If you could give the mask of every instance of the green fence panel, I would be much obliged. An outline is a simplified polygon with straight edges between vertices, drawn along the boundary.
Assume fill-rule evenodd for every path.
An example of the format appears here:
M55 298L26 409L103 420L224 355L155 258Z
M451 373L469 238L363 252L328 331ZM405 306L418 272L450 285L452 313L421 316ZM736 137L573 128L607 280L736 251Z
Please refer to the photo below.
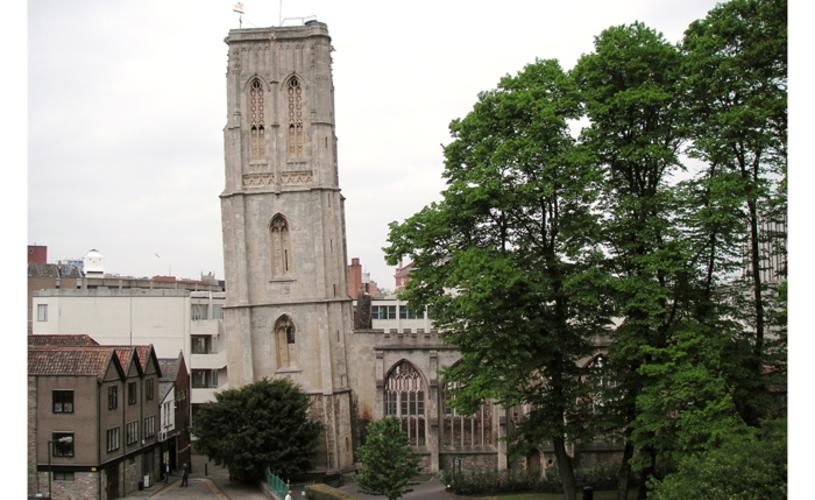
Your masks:
M287 485L283 480L274 474L267 468L266 474L267 478L267 484L271 491L273 492L281 499L285 498L288 490Z

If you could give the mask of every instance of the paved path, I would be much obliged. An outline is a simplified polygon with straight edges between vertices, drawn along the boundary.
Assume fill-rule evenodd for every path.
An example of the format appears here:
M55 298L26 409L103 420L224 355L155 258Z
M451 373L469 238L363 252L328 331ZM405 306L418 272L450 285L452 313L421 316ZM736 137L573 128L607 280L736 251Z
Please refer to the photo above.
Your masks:
M145 490L124 498L131 500L148 498L153 499L167 499L190 500L200 499L225 500L266 500L258 486L239 483L230 480L227 469L208 462L206 456L192 455L192 471L188 483L189 487L181 487L180 475L173 474L169 483L160 482Z
M413 491L400 498L407 500L450 500L458 497L446 492L444 487L437 477L433 477L413 486ZM377 496L367 495L359 492L356 483L351 483L343 486L339 489L356 495L361 500L369 500L387 498L383 496Z
M227 469L208 462L206 456L192 455L192 471L188 487L181 487L180 475L172 475L169 483L160 482L143 491L139 491L125 498L125 500L160 499L194 500L198 499L215 500L266 500L259 487L230 480ZM446 492L438 478L432 477L413 486L413 491L401 498L407 500L448 500L461 498ZM354 494L361 500L381 499L386 497L367 495L359 492L356 484L351 482L341 487L341 490ZM301 500L302 485L293 485L293 500Z

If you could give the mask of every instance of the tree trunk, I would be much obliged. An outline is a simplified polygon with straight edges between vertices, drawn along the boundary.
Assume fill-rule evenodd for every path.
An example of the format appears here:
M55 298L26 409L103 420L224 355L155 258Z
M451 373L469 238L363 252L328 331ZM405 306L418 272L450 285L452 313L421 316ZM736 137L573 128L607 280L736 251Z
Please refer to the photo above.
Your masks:
M618 481L617 500L627 500L631 473L630 461L633 456L634 448L633 444L628 438L625 444L623 456L618 474Z
M758 219L756 205L755 201L749 200L748 205L750 220L751 265L751 270L753 285L753 290L755 305L755 321L756 337L755 341L754 352L759 361L759 371L760 369L760 361L763 354L764 332L764 310L761 292L760 255L759 248Z
M647 483L650 478L654 476L656 472L656 452L653 448L649 448L648 453L650 457L650 461L649 465L642 473L642 475L638 490L637 500L645 500L647 497Z
M566 452L565 445L565 440L561 437L557 437L552 440L554 451L559 472L560 472L564 493L564 497L568 500L577 500L577 488L571 459Z

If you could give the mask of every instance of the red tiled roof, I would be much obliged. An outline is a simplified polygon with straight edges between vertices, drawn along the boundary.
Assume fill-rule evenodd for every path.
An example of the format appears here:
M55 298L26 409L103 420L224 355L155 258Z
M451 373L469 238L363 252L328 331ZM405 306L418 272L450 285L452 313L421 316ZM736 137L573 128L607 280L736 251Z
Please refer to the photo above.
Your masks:
M143 370L145 369L152 345L148 343L148 345L107 345L104 347L115 348L121 364L124 368L129 363L133 353L133 349L136 350L140 368Z
M115 352L117 358L123 370L126 372L133 357L135 351L139 369L144 373L152 348L152 344L144 345L99 345L97 342L95 345L71 344L44 344L29 344L29 350L34 349L42 351L52 351L63 350L67 351L84 350L97 350L101 352ZM160 374L161 372L160 367L156 366ZM55 335L52 337L63 337L65 336ZM87 337L92 341L94 339Z
M51 334L45 335L37 334L37 335L28 335L28 344L36 346L90 346L99 345L99 343L90 336L83 334Z
M29 346L28 357L28 375L49 375L53 376L62 375L103 377L111 360L112 354L110 349L101 349L97 346Z
M128 367L133 355L134 351L132 347L116 346L105 346L105 347L114 349L118 359L124 370L127 371Z

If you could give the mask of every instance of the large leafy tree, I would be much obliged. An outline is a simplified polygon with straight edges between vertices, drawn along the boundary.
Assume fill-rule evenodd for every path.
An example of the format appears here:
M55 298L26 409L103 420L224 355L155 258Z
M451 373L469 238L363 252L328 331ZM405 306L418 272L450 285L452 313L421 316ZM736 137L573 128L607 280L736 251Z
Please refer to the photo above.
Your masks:
M766 341L772 298L763 279L762 267L767 240L785 240L785 235L761 230L770 222L786 222L787 113L787 0L732 0L711 10L706 17L690 24L683 41L685 83L683 89L688 101L689 122L693 141L690 154L704 161L705 165L697 180L705 209L699 210L696 227L704 237L710 278L714 276L714 264L725 270L736 249L746 248L750 267L748 277L751 315L744 315L742 306L733 310L733 315L745 317L751 333L748 349L735 348L736 352L747 352L742 365L747 365L735 379L739 387L737 402L744 418L755 426L766 404L759 396L767 391L761 383L763 367L768 364ZM710 279L709 291L715 292L715 283Z
M367 435L365 444L358 449L359 465L356 480L362 491L369 494L386 496L390 500L395 500L412 490L413 479L419 472L419 459L409 446L406 434L402 431L399 421L393 418L386 418L370 423L366 431Z
M568 438L583 435L587 421L583 417L584 388L578 361L592 354L591 338L607 327L607 303L602 292L605 286L596 207L601 176L587 150L577 145L569 132L569 120L580 115L577 87L554 60L538 60L514 76L504 77L495 90L481 93L472 111L463 119L453 121L450 127L454 140L444 148L446 188L441 202L430 205L400 224L391 223L387 256L391 265L404 256L412 258L415 268L405 296L409 301L431 305L435 321L446 341L458 347L463 359L445 374L455 390L455 404L469 412L485 397L506 405L529 404L532 410L521 430L527 443L551 442L567 498L577 498L572 462L564 447Z
M265 379L239 388L222 391L216 394L216 401L201 406L194 422L193 433L199 438L196 445L200 451L216 461L227 466L231 476L244 481L256 481L264 478L266 467L281 478L296 478L311 469L311 461L317 445L322 426L308 417L309 397L300 388L286 379Z
M680 166L679 153L686 136L683 118L683 99L679 90L681 59L680 52L659 34L641 23L607 28L595 40L595 52L582 56L573 71L591 124L582 132L582 138L595 155L604 172L602 205L605 231L603 237L608 253L616 296L617 310L623 321L614 333L609 351L609 364L616 382L609 406L618 412L619 424L625 428L626 444L620 473L619 497L627 497L630 465L635 449L632 433L636 427L637 399L644 387L653 380L639 368L653 361L654 349L666 348L689 300L688 267L690 252L675 223L677 195L669 182L671 176ZM657 442L645 438L640 444L637 466L646 478L656 472ZM644 486L638 496L646 496Z

